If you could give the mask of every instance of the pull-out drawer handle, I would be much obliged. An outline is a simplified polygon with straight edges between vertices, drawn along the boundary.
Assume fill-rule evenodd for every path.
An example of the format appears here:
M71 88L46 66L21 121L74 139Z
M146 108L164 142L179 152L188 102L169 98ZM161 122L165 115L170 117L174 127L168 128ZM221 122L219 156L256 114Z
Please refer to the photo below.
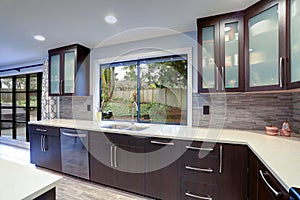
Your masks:
M213 200L213 198L209 197L200 196L193 194L189 192L185 192L185 195L189 197L196 198L194 199L208 200Z
M208 172L212 173L213 171L213 169L209 168L198 168L189 166L185 166L186 169L191 170L204 172Z
M167 143L156 141L150 141L150 143L155 144L163 145L174 146L175 144L173 142Z
M259 170L260 175L263 180L267 186L273 193L277 198L281 193L276 191L268 182L264 176L264 172L263 174L262 170Z
M41 132L47 132L49 130L44 129L36 128L36 131Z
M208 151L213 151L213 148L202 148L190 146L186 146L187 149L197 150Z

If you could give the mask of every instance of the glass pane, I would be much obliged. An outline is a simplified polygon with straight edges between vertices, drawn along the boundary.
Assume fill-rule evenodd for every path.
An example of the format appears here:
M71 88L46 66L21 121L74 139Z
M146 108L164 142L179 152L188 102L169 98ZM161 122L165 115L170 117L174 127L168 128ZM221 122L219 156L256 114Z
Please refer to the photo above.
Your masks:
M19 107L26 107L26 93L16 93L16 106Z
M0 94L1 96L1 105L2 107L7 106L12 107L12 93L2 93Z
M18 123L16 124L17 128L16 130L17 140L26 141L26 123Z
M37 89L37 75L36 74L32 74L31 76L30 74L30 88L28 88L32 91L36 91Z
M137 102L137 65L135 64L125 62L116 67L102 68L101 71L101 91L103 118L106 119L111 119L112 115L115 120L119 120L132 121L132 108L133 102ZM134 109L134 120L136 120L137 113Z
M291 0L290 28L290 46L291 54L290 52L291 60L291 82L293 82L300 81L300 39L299 41L300 35L300 2L297 0Z
M58 55L54 55L50 57L51 71L50 77L51 85L50 83L51 89L51 93L59 93L60 91L60 56Z
M216 68L215 61L214 47L215 41L214 33L215 31L213 26L209 26L211 27L206 27L202 29L202 87L205 88L215 88L215 66Z
M238 27L238 22L234 22L236 23L229 23L225 24L225 39L224 37L225 43L225 88L237 88L239 84L239 61L238 52L239 48L238 43L239 38L238 33L239 25Z
M13 88L12 83L12 78L1 78L1 85L0 83L1 88L0 88L2 92L11 92L12 90L12 86Z
M26 108L16 108L16 121L19 122L26 122Z
M6 108L2 108L1 111L1 120L12 120L13 118L13 110L11 109Z
M37 121L37 108L30 108L30 117L29 121Z
M30 94L30 107L37 107L37 93L33 92L31 93Z
M279 84L278 69L278 63L279 57L278 53L279 45L279 36L278 32L279 28L278 17L278 4L253 17L249 21L249 49L250 59L249 57L250 65L250 87L261 86L275 85Z
M146 63L141 63L140 68L140 121L143 122L166 123L187 124L187 120L186 116L187 104L186 100L187 98L187 64L186 60L177 60L173 61L160 62Z
M17 77L16 80L16 91L26 91L26 77L24 76L20 77Z
M12 134L13 132L13 128L12 130L13 125L12 122L0 122L1 124L1 137L9 138L11 139L13 134Z
M74 93L74 86L75 80L74 82L75 72L75 53L74 51L72 52L68 52L64 54L64 93Z

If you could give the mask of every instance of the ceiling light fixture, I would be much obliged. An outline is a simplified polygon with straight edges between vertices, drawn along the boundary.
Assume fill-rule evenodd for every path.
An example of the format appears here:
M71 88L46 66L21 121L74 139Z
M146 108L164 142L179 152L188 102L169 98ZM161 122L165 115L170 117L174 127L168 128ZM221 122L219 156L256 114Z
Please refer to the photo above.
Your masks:
M35 35L34 38L35 39L38 41L45 41L45 37L41 35Z
M105 21L110 24L113 24L117 22L118 21L116 17L112 15L108 15L105 17Z

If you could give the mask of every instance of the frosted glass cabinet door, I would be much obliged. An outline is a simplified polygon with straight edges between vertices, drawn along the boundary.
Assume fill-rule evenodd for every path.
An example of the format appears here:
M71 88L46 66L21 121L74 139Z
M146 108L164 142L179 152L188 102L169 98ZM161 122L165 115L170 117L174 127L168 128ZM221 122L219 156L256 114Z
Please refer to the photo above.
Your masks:
M238 22L233 22L235 23L226 23L223 31L225 32L224 34L224 38L225 50L224 48L225 53L224 64L222 67L221 72L224 77L225 75L225 80L224 87L227 88L238 88L239 86L239 34L238 36L239 29L238 31L239 26Z
M69 93L71 94L75 92L74 89L75 91L75 52L73 51L69 52L64 53L64 93L69 94Z
M202 28L202 73L201 71L202 79L202 88L205 89L215 88L216 87L215 78L216 65L215 64L215 39L214 34L215 36L215 30L214 26L208 26L210 27L206 27Z
M54 55L50 57L50 68L51 66L50 73L50 86L51 94L60 94L60 55Z
M291 0L290 9L290 56L291 78L290 76L291 80L292 83L300 81L300 31L300 4L299 0Z
M279 85L279 24L278 9L278 5L276 5L256 15L249 19L249 78L249 87L266 86L270 86Z

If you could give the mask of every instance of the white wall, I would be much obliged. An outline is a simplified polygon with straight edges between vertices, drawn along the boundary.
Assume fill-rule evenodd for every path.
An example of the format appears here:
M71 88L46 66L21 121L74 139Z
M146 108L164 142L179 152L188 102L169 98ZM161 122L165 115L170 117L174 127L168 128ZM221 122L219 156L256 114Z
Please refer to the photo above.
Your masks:
M112 62L131 59L144 58L143 54L151 58L152 52L159 52L160 51L170 55L187 50L189 54L190 58L188 58L190 74L189 79L192 79L192 87L194 92L197 91L197 35L196 31L192 31L194 32L172 34L172 35L148 39L136 41L120 44L108 46L102 46L106 44L104 43L99 45L100 47L96 48L91 51L91 90L90 92L94 97L93 101L94 103L93 107L96 108L99 96L99 63L108 62ZM191 97L192 91L190 91L190 101ZM153 56L158 54L154 53Z

